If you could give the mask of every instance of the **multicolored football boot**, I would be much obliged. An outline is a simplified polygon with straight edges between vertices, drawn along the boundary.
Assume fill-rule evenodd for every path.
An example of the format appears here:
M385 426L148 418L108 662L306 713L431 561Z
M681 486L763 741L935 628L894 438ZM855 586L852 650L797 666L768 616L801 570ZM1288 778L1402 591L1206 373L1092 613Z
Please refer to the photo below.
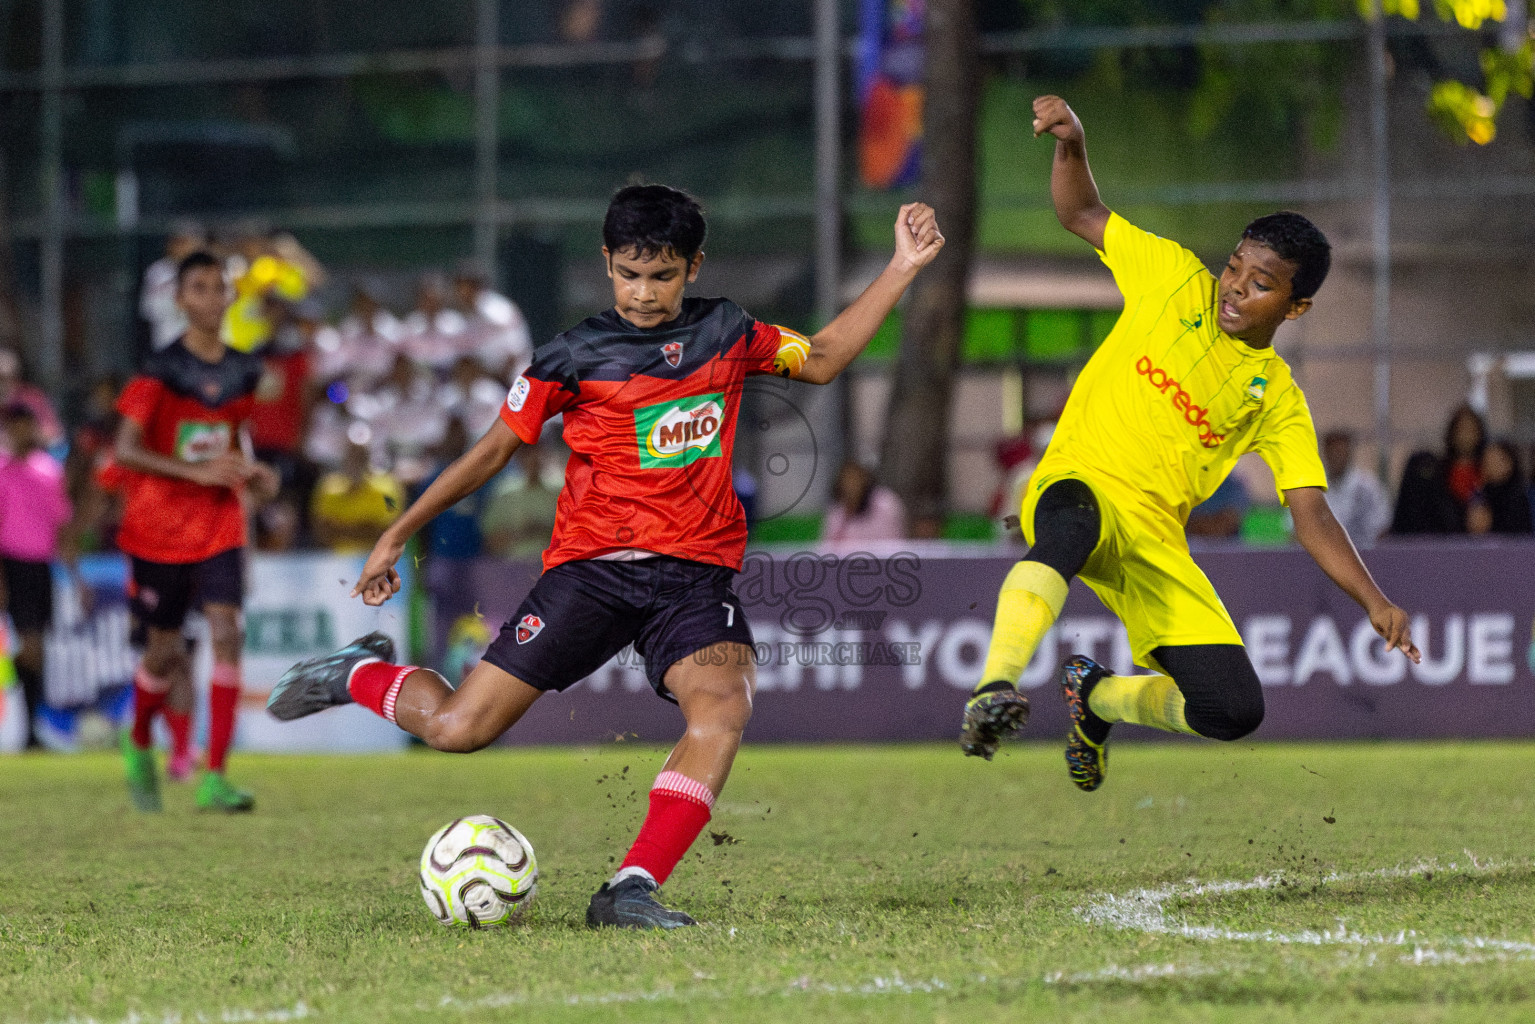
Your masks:
M1107 758L1107 725L1095 716L1088 707L1087 696L1093 684L1111 672L1085 656L1074 656L1064 662L1062 667L1061 686L1072 724L1068 736L1065 754L1069 775L1076 786L1085 791L1093 791L1101 785L1106 774ZM1097 742L1090 738L1090 734L1101 734L1101 740Z
M996 752L1001 740L1019 738L1029 718L1029 701L1008 681L995 681L978 687L966 704L962 724L960 744L965 755L982 757L990 761Z

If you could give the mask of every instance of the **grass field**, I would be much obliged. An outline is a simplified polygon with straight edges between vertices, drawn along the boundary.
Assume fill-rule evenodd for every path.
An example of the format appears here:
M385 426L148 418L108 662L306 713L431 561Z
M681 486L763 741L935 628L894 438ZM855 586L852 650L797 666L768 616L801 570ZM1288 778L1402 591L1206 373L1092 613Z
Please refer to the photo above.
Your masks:
M160 818L129 813L114 758L23 758L0 762L0 1022L411 1021L944 1020L1430 1022L1535 1020L1535 744L1393 745L1121 744L1106 788L1088 796L1070 787L1056 747L1019 746L988 766L947 747L747 748L701 842L665 889L668 900L705 923L677 934L592 933L581 925L587 899L628 843L662 752L626 744L584 749L372 757L238 757L234 776L258 792L259 811L240 819L195 815L189 790L172 789ZM435 828L462 813L494 813L518 825L536 845L541 889L527 926L478 934L439 927L421 904L413 879L421 845Z

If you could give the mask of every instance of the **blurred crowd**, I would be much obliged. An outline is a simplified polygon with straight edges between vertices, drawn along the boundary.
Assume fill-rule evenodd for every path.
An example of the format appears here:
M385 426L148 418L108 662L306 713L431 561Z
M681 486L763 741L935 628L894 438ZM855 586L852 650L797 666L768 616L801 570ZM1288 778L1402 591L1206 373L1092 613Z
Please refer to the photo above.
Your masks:
M252 542L257 550L327 549L345 553L365 552L414 497L493 423L513 378L531 362L532 338L517 304L492 289L487 268L468 260L447 272L429 272L415 280L413 300L390 308L387 291L377 279L330 282L324 268L287 233L246 231L229 240L209 236L193 223L175 227L163 257L146 269L138 303L154 349L168 346L186 327L175 301L175 268L192 250L210 250L224 260L233 298L223 327L226 344L259 355L264 367L250 429L257 458L277 468L283 484L277 497L251 510ZM110 465L121 379L103 377L88 389L68 436L45 394L23 381L20 361L13 352L0 351L0 405L23 401L35 412L42 446L62 457L79 548L86 551L111 550L120 508ZM422 538L428 552L445 557L537 555L548 543L564 463L529 451L482 491L439 518Z
M338 283L290 234L249 230L221 240L187 223L174 229L163 257L146 270L138 305L155 349L172 343L185 329L174 295L176 265L188 252L207 248L225 260L233 298L224 326L230 346L258 354L265 366L250 431L258 457L278 469L283 484L276 498L251 510L253 547L276 552L310 548L363 553L423 489L494 422L510 383L532 358L532 338L516 303L492 289L488 269L470 261L416 278L412 297L365 277ZM1388 535L1531 534L1533 490L1518 446L1489 436L1483 417L1462 406L1447 424L1442 450L1412 453L1394 495L1355 455L1355 438L1345 430L1327 431L1320 440L1332 508L1356 542L1365 547ZM30 472L48 474L45 458L54 458L72 516L64 533L69 551L112 551L120 507L110 470L120 379L104 378L87 387L67 427L45 393L27 380L18 353L0 349L0 412L10 428L0 439L0 465L29 460ZM549 542L565 459L554 423L537 449L525 448L501 476L432 523L423 538L423 553L448 558L536 556ZM867 468L851 461L838 472L821 523L821 539L837 543L942 537L944 522L910 519L898 496ZM1254 501L1241 473L1234 473L1188 520L1190 537L1274 541L1254 524L1283 515L1267 503ZM999 517L1044 452L1051 424L1041 422L1028 436L1003 439L995 451L1001 478L992 514ZM750 516L754 491L746 473L738 473L738 489Z

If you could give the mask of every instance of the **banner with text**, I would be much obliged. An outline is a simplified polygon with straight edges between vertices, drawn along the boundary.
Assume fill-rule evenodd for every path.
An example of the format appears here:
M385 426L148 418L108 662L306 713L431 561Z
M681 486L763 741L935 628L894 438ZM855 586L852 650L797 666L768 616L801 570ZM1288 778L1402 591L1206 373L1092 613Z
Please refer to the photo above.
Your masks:
M1535 734L1534 597L1524 583L1535 570L1535 544L1439 544L1378 547L1366 559L1385 591L1411 612L1422 665L1383 650L1366 617L1301 551L1220 550L1195 554L1235 619L1265 688L1267 713L1257 738L1296 739L1522 736ZM755 633L759 693L747 738L757 741L949 740L956 737L964 699L978 678L989 637L997 590L1014 560L1009 557L942 557L890 549L879 553L751 552L735 585ZM628 648L570 691L541 700L506 738L509 743L592 742L621 736L661 741L680 735L681 714L652 693L639 658ZM1122 674L1133 670L1126 632L1084 585L1074 583L1065 611L1019 682L1034 704L1029 736L1064 736L1068 721L1056 685L1058 664L1071 653L1087 654ZM433 587L441 637L453 637L445 656L460 675L537 580L537 565L477 560L452 573L452 587Z

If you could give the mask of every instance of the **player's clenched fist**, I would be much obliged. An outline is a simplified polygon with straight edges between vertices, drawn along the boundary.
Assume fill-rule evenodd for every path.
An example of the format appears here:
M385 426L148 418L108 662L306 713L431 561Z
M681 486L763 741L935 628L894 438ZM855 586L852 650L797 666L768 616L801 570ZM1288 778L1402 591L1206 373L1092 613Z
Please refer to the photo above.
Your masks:
M943 247L945 240L938 227L935 211L928 205L920 202L905 205L900 208L895 226L896 258L903 261L914 270L930 264Z
M1044 95L1036 98L1032 103L1034 118L1032 127L1035 137L1048 133L1065 142L1079 141L1083 140L1083 129L1080 121L1065 100L1055 95Z

